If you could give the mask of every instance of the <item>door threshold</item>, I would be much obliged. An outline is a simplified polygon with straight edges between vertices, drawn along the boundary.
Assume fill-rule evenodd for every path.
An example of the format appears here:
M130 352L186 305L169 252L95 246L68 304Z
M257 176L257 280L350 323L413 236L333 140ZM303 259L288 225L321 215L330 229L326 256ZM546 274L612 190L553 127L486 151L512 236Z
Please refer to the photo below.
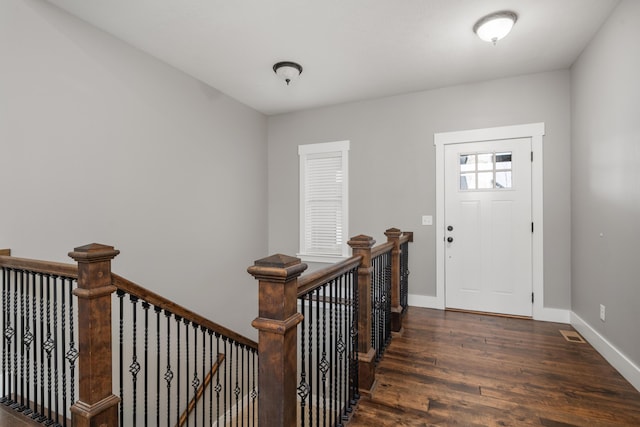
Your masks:
M511 318L520 319L533 320L533 316L526 316L510 314L498 313L479 311L462 309L454 308L448 308L448 307L444 309L447 311L464 313L482 315L497 317Z

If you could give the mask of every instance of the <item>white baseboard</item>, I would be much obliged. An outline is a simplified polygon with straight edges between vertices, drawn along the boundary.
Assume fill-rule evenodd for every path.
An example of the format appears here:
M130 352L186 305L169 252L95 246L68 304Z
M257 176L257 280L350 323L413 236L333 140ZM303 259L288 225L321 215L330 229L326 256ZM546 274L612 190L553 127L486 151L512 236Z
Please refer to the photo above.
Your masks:
M571 311L570 321L571 325L606 359L617 371L640 392L640 368L636 365L599 333L592 327L575 313Z
M562 309L548 308L543 308L534 314L534 319L536 320L570 324L570 311ZM439 298L435 296L429 296L410 294L408 296L408 305L418 307L424 308L439 309L443 310L445 308L443 298Z
M444 309L443 302L438 298L434 296L415 295L409 294L408 297L408 305L418 307L425 308L440 309Z
M550 322L570 324L571 312L565 309L548 308L544 308L544 307L537 312L534 308L534 313L533 318L534 320Z

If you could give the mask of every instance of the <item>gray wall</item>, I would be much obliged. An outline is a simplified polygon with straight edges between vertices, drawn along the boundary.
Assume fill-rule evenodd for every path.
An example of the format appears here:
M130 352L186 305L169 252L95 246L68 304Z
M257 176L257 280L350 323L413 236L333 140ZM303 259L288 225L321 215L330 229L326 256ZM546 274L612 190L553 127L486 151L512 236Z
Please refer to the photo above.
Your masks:
M267 170L266 117L219 92L89 26L40 0L5 0L0 3L0 200L0 247L11 247L15 256L72 262L65 254L76 246L96 242L114 245L122 251L113 264L114 271L239 332L254 335L250 322L257 313L257 285L245 268L267 253Z
M637 328L640 324L640 258L639 254L640 232L640 77L640 1L628 0L621 3L572 68L572 280L572 310L635 363L640 366L640 341ZM599 304L606 305L606 322L599 321Z
M351 141L350 162L350 237L361 233L371 235L379 242L385 241L384 230L391 226L415 232L415 239L410 258L411 294L435 296L435 226L422 226L420 221L423 214L435 215L435 149L433 145L433 133L538 122L546 122L546 135L544 139L545 306L570 309L570 77L568 71L558 71L452 87L269 117L268 121L269 221L269 253L295 254L298 250L298 166L297 145L347 139Z

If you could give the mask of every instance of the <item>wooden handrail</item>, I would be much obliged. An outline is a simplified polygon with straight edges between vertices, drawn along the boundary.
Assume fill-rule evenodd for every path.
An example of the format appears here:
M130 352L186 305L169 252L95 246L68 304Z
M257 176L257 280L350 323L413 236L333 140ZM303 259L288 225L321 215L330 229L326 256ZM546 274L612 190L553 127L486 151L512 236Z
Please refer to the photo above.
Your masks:
M393 249L394 245L393 242L386 242L372 248L371 253L372 258L374 258L378 256L387 252L389 252Z
M360 264L362 256L354 256L347 259L324 268L302 276L298 280L298 297L314 290L318 287L340 276L346 272L355 268Z
M141 286L118 275L112 273L112 284L117 288L157 307L170 312L175 315L220 334L252 349L258 350L258 344L254 341L220 325L211 321L204 317L151 291L142 287Z
M409 242L413 242L413 232L403 232L402 236L400 238L400 244L406 243Z
M225 354L218 354L217 360L214 363L209 373L205 377L204 381L198 388L195 396L191 400L188 405L187 409L182 414L176 427L181 427L185 424L190 413L194 410L196 403L202 396L206 387L208 387L213 377L218 370L225 358Z
M4 267L30 271L40 273L48 274L73 278L77 278L78 272L78 268L76 264L72 264L52 262L21 258L4 255L0 255L0 267Z

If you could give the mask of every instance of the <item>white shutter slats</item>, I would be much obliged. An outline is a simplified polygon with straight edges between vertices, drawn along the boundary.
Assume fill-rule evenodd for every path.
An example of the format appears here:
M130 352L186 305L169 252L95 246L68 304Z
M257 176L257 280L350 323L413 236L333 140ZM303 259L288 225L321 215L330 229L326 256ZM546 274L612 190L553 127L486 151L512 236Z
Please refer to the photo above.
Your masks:
M313 146L300 146L299 151L301 158L301 212L301 249L302 255L320 255L341 256L345 255L344 237L346 204L346 184L345 179L347 175L345 160L347 161L345 144L327 143L332 145L312 144L321 150L315 153ZM346 146L348 150L348 141L344 141Z

